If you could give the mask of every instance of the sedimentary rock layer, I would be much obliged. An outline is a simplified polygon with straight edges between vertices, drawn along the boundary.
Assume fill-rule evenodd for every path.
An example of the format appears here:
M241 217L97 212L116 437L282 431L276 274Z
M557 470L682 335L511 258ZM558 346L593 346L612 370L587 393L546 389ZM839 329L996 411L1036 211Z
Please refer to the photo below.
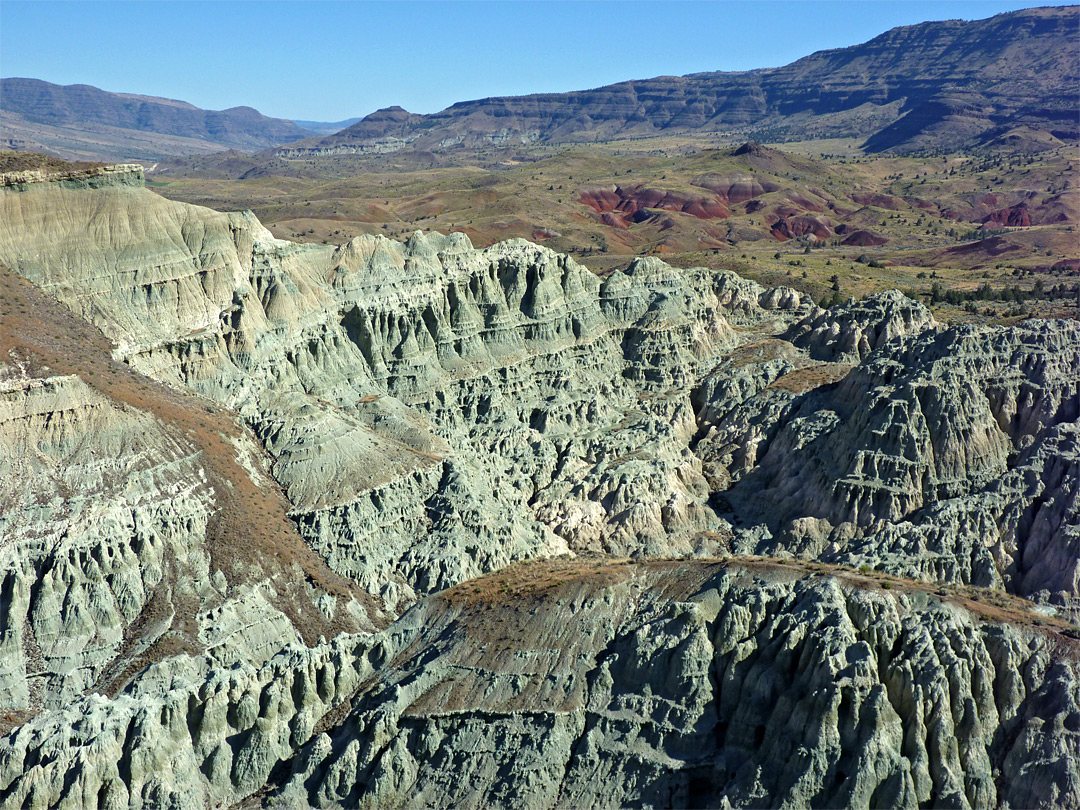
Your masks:
M258 798L271 807L547 807L831 805L836 806L1076 807L1080 783L1080 714L1075 643L1020 608L997 608L1009 621L987 621L978 604L936 596L907 583L823 569L811 576L798 567L761 561L628 563L583 558L513 567L422 601L380 636L362 639L347 636L311 650L290 648L261 666L208 671L192 658L148 671L125 695L110 703L94 695L28 724L0 743L0 793L7 804L76 807L103 797L120 806L229 804L272 783Z
M137 168L54 178L22 176L0 185L0 260L103 330L118 360L90 361L85 343L55 333L51 355L6 274L0 380L0 693L12 731L0 743L0 802L14 806L521 806L1080 806L1080 705L1075 621L1079 579L1080 328L1073 322L1033 321L1010 328L943 327L919 304L893 292L823 310L788 288L765 289L738 276L641 259L601 280L569 258L519 240L476 251L463 235L417 234L404 243L364 236L338 248L276 241L253 217L169 203L143 189ZM289 531L259 521L260 510L277 508Z

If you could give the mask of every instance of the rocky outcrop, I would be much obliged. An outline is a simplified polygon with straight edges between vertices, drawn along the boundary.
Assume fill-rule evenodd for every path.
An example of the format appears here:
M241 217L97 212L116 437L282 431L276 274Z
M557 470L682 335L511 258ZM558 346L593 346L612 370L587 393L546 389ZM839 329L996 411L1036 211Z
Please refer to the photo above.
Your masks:
M822 569L817 574L765 561L633 563L586 558L515 567L427 599L376 638L345 637L310 650L290 648L258 668L203 670L191 659L150 670L114 703L88 697L48 718L35 719L0 744L0 793L6 803L74 807L88 797L107 796L120 806L147 803L193 806L234 802L272 783L259 798L269 806L536 806L758 806L762 803L841 806L1076 807L1080 777L1080 705L1074 643L1019 604L1002 608L927 593L902 582ZM1012 624L985 623L982 612L1005 610Z
M403 245L380 237L359 237L341 248L305 247L275 240L248 215L227 215L169 203L145 191L114 185L92 193L45 183L11 190L0 201L15 224L0 241L3 259L105 329L125 361L146 373L192 389L237 409L273 458L272 473L286 491L302 534L338 571L397 604L519 559L583 548L628 553L689 548L694 534L715 525L699 463L686 446L695 429L688 393L701 369L738 340L731 324L789 320L809 307L791 290L766 291L733 276L680 271L654 260L642 260L602 282L570 258L518 240L475 251L463 235L416 235ZM44 212L59 206L73 211L70 220L46 224Z
M939 326L921 305L893 292L822 310L791 288L766 289L729 272L675 268L649 256L601 280L568 257L517 239L477 251L463 235L417 234L404 243L364 236L338 248L276 241L254 218L169 203L132 183L136 170L90 171L75 178L26 177L0 189L0 259L100 327L115 345L67 337L87 326L65 310L35 320L2 266L5 366L0 367L0 692L11 732L0 743L0 803L15 806L541 806L1080 806L1080 718L1075 619L1080 560L1080 330L1071 322L1033 321L1008 329Z
M895 290L826 310L818 309L791 327L785 335L785 339L808 352L816 360L856 363L866 358L871 352L896 337L917 334L938 327L928 309Z
M102 255L61 284L61 269L84 249L70 229L46 242L32 230L8 229L5 258L30 277L49 284L74 308L101 323L131 365L235 407L263 442L304 537L338 571L400 609L417 597L520 559L578 550L671 555L701 549L701 533L724 529L726 517L742 529L742 547L833 554L880 534L879 548L929 544L941 552L889 563L900 573L989 584L1010 582L1025 540L1003 539L1000 551L981 550L957 519L917 543L904 522L941 501L972 497L1000 478L1030 438L1002 435L1000 407L982 398L972 380L1005 373L1007 351L982 332L945 344L926 308L894 292L826 310L813 309L790 289L765 290L730 273L678 270L648 258L601 282L570 259L518 240L475 251L464 236L416 235L405 244L364 236L340 248L304 247L272 239L253 219L168 203L135 188L67 189L49 183L8 192L0 202L32 224L45 202L81 212L80 231L111 233L137 202L150 221L179 228L173 243L154 260L161 276L132 300L128 288L149 256L122 246L121 235L94 246ZM1069 420L1068 349L1057 362L1034 367L1063 409L1056 422ZM1035 529L1036 546L1052 545L1068 558L1069 509ZM1053 575L1036 588L1036 574L1022 592L1071 594L1071 574ZM998 512L998 524L1045 496L1027 487ZM903 367L910 393L897 393L897 367ZM999 396L1024 399L1011 381ZM1020 341L1035 348L1054 330ZM1007 519L1024 534L1029 520Z
M241 661L257 666L308 630L306 612L323 618L319 631L331 626L375 629L361 605L347 599L341 603L309 580L297 594L295 577L271 575L257 559L242 561L246 576L223 564L221 544L214 538L226 507L219 488L242 485L237 479L225 485L207 464L204 452L189 433L102 393L74 375L40 376L22 365L0 367L0 586L4 597L0 620L0 707L26 715L67 705L73 697L89 692L113 693L146 665L181 651L205 651L222 666ZM260 478L257 446L238 447ZM253 533L263 527L246 524Z
M370 644L364 639L344 634L331 643L309 649L299 645L289 646L261 666L242 661L225 668L208 658L175 657L147 669L125 693L111 700L95 693L35 719L0 742L0 801L6 806L65 807L213 807L231 804L263 788L273 768L304 744L328 712L341 706L384 658L386 642Z
M1034 322L1005 331L961 327L941 332L928 331L888 341L835 385L827 385L782 409L766 410L756 429L768 439L767 449L727 496L743 524L764 519L773 540L746 540L760 550L784 548L844 560L848 543L858 538L862 558L932 578L1000 585L1003 579L1026 595L1053 587L1062 603L1074 598L1077 566L1075 453L1068 448L1080 410L1078 333L1072 322ZM1022 585L1016 574L1038 556L1047 560L1040 585ZM1023 550L1032 540L1040 552Z
M214 499L194 448L181 437L169 435L147 415L124 411L76 377L29 377L6 365L0 389L0 445L5 449L0 464L0 526L4 605L0 621L0 704L10 709L56 708L100 682L109 669L123 671L125 662L157 641L169 629L175 610L210 599L215 590L203 542Z

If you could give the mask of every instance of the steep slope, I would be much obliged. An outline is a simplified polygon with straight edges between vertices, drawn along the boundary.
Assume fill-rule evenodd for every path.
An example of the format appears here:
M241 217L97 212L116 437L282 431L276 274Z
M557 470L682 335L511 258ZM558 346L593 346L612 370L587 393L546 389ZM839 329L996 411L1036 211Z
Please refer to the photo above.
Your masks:
M219 151L230 148L254 150L308 136L310 132L290 121L265 117L250 107L237 107L219 111L203 110L183 101L105 91L86 85L61 86L34 79L7 78L0 80L0 138L30 139L63 157L100 160L135 159L151 160L166 156Z
M724 491L723 502L737 528L734 548L762 553L788 552L851 565L868 565L905 576L999 587L1030 596L1040 592L1062 606L1080 607L1080 460L1075 449L1080 407L1080 330L1074 321L1031 321L1011 329L938 328L922 308L896 293L817 313L792 327L787 337L824 365L807 364L780 344L743 351L736 368L718 367L697 393L702 434L694 449Z
M729 273L677 270L655 259L641 259L602 282L567 257L518 240L475 251L462 234L414 236L405 245L378 237L361 237L341 247L296 245L273 239L253 218L170 203L141 188L137 168L94 169L60 180L10 174L0 205L9 228L0 234L0 258L103 328L125 363L236 409L269 453L302 535L337 570L399 609L420 595L521 559L575 550L661 554L718 548L708 534L735 525L739 548L839 553L859 542L895 546L930 520L940 556L866 553L873 565L911 575L1053 593L1061 605L1076 597L1078 565L1035 564L1043 549L1054 560L1076 558L1075 469L1060 452L1078 415L1074 324L1061 322L1005 332L952 330L940 336L926 310L896 293L824 312L784 287L769 291ZM934 511L953 501L996 521L999 545L973 541L981 525L955 518L946 530Z
M337 576L302 542L286 516L287 504L269 483L260 449L220 408L183 392L171 390L110 359L108 341L96 330L0 264L0 560L4 610L0 611L0 698L5 726L92 689L111 695L148 664L183 651L208 651L218 661L265 660L287 642L349 631L370 631L386 623L374 602L351 583Z
M1008 330L942 327L922 306L894 292L823 310L787 287L767 289L734 275L642 258L601 280L565 255L516 239L477 251L463 234L357 238L337 248L275 240L254 218L165 201L143 187L139 167L48 168L3 175L0 186L4 374L1 419L0 678L11 731L0 743L0 803L16 805L520 806L613 805L823 805L1078 806L1077 675L1079 328L1069 321L1029 322Z
M786 520L816 519L814 553L830 548L824 558L851 561L850 548L857 545L864 560L887 561L891 570L936 570L930 576L998 586L1003 576L1020 594L1049 589L1063 603L1080 593L1080 457L1075 450L1080 412L1080 332L1074 322L1031 322L1011 330L991 331L958 328L931 339L903 337L865 361L833 388L807 398L765 431L777 430L759 452L758 465L730 495L745 516L756 512L750 502L758 503L773 530L783 535ZM958 545L937 546L947 536ZM790 537L773 542L790 547Z
M816 53L787 66L736 73L710 73L632 81L584 91L459 102L439 113L421 116L396 107L378 111L338 134L278 148L274 153L287 156L393 151L404 148L433 151L480 143L586 142L693 132L756 133L760 138L861 137L870 151L957 148L990 139L1020 124L1070 139L1078 138L1074 84L1080 73L1080 55L1074 45L1080 29L1080 12L1071 6L1016 11L983 20L931 22L894 29L859 46Z
M210 672L195 658L150 670L112 704L92 695L50 716L41 716L0 742L0 798L11 805L74 807L100 800L112 806L226 806L251 795L244 806L385 807L685 807L834 806L1077 807L1080 794L1080 694L1076 644L1057 626L1032 627L1037 618L1018 605L1003 610L968 599L935 596L902 582L755 560L632 563L599 559L519 566L425 600L385 632L367 640L345 637L311 650L288 649L263 666Z
M141 371L189 387L237 410L273 457L272 472L288 494L300 530L333 567L394 605L518 559L567 551L567 544L613 550L684 547L715 520L704 504L708 491L685 444L694 429L686 387L698 363L735 342L735 334L720 312L720 295L761 315L790 317L801 303L790 290L761 308L762 290L732 277L689 276L647 260L603 283L568 258L519 241L476 252L463 237L416 236L404 245L381 238L358 239L341 249L296 246L272 238L251 218L169 203L140 187L138 168L122 167L48 179L38 175L10 175L0 201L7 227L0 237L0 254L20 272L102 327L120 357Z

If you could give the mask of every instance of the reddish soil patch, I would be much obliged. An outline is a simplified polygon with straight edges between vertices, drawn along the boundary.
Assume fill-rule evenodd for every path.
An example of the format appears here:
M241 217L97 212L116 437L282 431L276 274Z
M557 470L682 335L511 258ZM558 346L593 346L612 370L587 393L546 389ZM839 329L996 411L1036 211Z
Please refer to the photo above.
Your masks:
M794 216L781 219L772 225L771 231L774 237L780 241L786 241L804 236L812 236L819 240L825 240L834 235L827 220L814 216Z
M778 184L766 179L762 179L746 175L727 175L711 173L695 177L691 182L693 185L707 189L730 205L746 202L770 192L779 191L782 187Z
M1000 209L988 215L983 221L988 225L1003 227L1026 227L1032 224L1031 214L1025 203L1011 207Z
M885 237L870 230L857 230L843 240L842 244L846 246L858 246L862 247L871 246L878 246L886 244L889 240Z
M703 220L722 219L731 215L726 203L717 197L697 196L680 192L634 185L610 187L585 187L579 192L578 201L602 215L617 212L624 215L624 221L643 209L657 209L685 213Z

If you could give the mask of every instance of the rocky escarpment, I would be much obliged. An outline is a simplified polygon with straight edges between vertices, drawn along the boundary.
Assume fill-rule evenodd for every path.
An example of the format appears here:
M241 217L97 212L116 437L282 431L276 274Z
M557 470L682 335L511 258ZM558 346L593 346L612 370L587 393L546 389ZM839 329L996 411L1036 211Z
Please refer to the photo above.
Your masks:
M281 793L283 803L434 806L605 806L916 805L972 807L1075 805L1080 785L1076 749L1080 719L1076 662L1051 656L1047 639L998 625L981 626L977 618L921 594L855 589L840 579L802 579L783 569L660 564L598 570L584 578L558 566L524 575L532 581L518 587L513 573L457 589L402 618L417 635L384 676L360 691L346 720L305 747Z
M249 559L241 574L226 565L216 536L226 504L216 488L242 486L240 479L224 484L191 434L94 389L76 375L42 375L25 366L0 365L0 566L4 609L0 613L0 706L21 716L66 705L74 697L87 692L113 693L147 664L182 651L205 651L221 665L242 661L257 665L302 636L314 614L319 633L339 622L344 627L374 629L362 606L347 599L340 604L326 588L299 577ZM257 468L257 447L239 448ZM252 533L263 528L249 523Z
M1075 50L1070 49L1078 23L1074 8L1026 9L975 21L947 20L895 28L856 46L817 52L785 66L742 72L712 72L623 82L582 91L465 100L430 115L415 115L398 108L381 109L337 134L283 146L273 153L294 157L403 149L441 151L462 144L487 146L494 143L576 143L692 133L768 133L772 138L857 137L872 151L895 150L956 149L992 139L1021 124L1073 140L1078 136L1073 108L1067 101L1079 66Z
M0 237L3 258L103 328L131 366L236 408L267 449L303 536L333 567L400 610L413 598L517 560L581 549L656 555L721 549L710 537L736 527L743 550L858 555L901 573L1076 597L1072 472L1045 474L1041 441L1063 442L1076 397L1071 327L942 333L924 307L895 292L821 311L783 287L769 291L729 273L674 269L655 259L643 259L601 281L569 258L518 240L475 251L462 234L415 236L405 243L363 236L340 248L295 245L272 238L250 215L226 215L162 200L126 181L69 187L57 182L13 185L0 198L12 225ZM932 511L963 497L965 518ZM1041 417L1026 413L1031 396L1054 411ZM976 541L991 520L1000 541ZM57 205L72 213L61 221L44 214ZM883 553L906 545L919 553ZM872 534L880 554L863 547Z
M1079 333L1073 322L1032 322L1009 330L961 327L941 332L927 331L890 340L839 381L798 397L785 388L784 366L771 370L765 361L752 364L757 374L747 403L734 407L715 395L719 407L727 407L698 452L720 461L738 482L725 496L744 527L744 542L760 551L786 549L829 559L880 565L905 575L1007 587L1029 595L1046 589L1060 605L1076 600L1078 571L1076 422L1080 414ZM858 313L848 308L834 328L817 327L805 335L843 333L842 324ZM754 439L753 454L724 449L747 445L748 430ZM853 346L861 328L849 327L843 344ZM820 366L800 373L821 373Z
M197 603L215 589L202 541L212 509L212 494L194 448L178 436L170 436L147 415L126 412L75 377L30 378L5 365L0 391L0 442L5 450L0 465L0 527L4 601L0 655L0 700L7 708L54 708L97 684L109 665L149 645L170 628L172 614L180 602ZM140 619L143 626L137 638L127 634ZM189 592L173 593L182 581Z
M890 291L863 301L852 301L846 306L825 310L819 309L792 326L784 337L794 345L807 350L813 359L830 362L858 363L889 340L900 336L920 333L938 327L928 310L915 301L896 291Z
M0 702L4 727L91 690L111 695L146 665L179 652L205 650L221 665L265 660L290 641L365 629L382 622L377 606L305 547L286 515L285 498L274 493L260 449L219 407L160 385L109 358L109 343L92 327L0 265L0 350L9 363L0 364L0 575L2 585Z
M334 568L395 605L519 559L578 549L662 553L693 548L696 533L716 527L699 463L687 447L695 428L688 392L700 370L739 341L732 324L786 323L809 310L793 290L768 291L730 275L680 271L646 259L602 282L569 258L518 240L477 252L463 235L417 235L404 244L376 237L361 237L339 249L295 245L272 238L250 215L227 215L171 203L124 183L94 190L43 183L12 187L0 200L12 225L0 238L0 253L9 264L103 328L117 346L117 355L145 373L188 387L237 409L274 459L272 473L287 491L301 532ZM59 206L71 213L61 222L46 214Z
M1071 322L1033 321L1008 329L939 326L922 306L894 292L823 310L788 288L765 289L730 273L675 268L649 257L601 280L569 258L519 240L476 251L462 234L357 239L338 249L276 241L251 217L168 203L139 187L137 169L60 178L24 177L0 188L0 259L3 317L0 393L0 692L11 732L0 743L0 801L6 806L490 806L805 806L1080 806L1075 608L1078 589L1080 330ZM598 551L641 558L613 563L592 557ZM101 326L109 344L71 312Z
M515 567L423 601L377 638L344 637L311 650L289 649L260 667L206 672L195 658L150 670L112 705L92 696L47 718L40 717L0 743L0 790L6 803L68 807L100 796L122 806L146 803L192 806L233 802L271 782L254 803L274 806L542 807L827 805L836 806L1076 807L1080 788L1080 707L1075 644L1020 607L1008 608L1011 624L985 620L987 606L935 596L905 583L822 569L817 575L766 561L629 563L582 559Z
M5 806L78 807L211 807L231 804L263 787L273 767L296 752L330 710L337 709L384 658L386 641L377 643L344 634L331 643L309 648L297 645L287 647L263 664L241 661L226 669L210 658L175 657L147 669L125 693L111 700L95 694L38 717L0 743L0 799Z

